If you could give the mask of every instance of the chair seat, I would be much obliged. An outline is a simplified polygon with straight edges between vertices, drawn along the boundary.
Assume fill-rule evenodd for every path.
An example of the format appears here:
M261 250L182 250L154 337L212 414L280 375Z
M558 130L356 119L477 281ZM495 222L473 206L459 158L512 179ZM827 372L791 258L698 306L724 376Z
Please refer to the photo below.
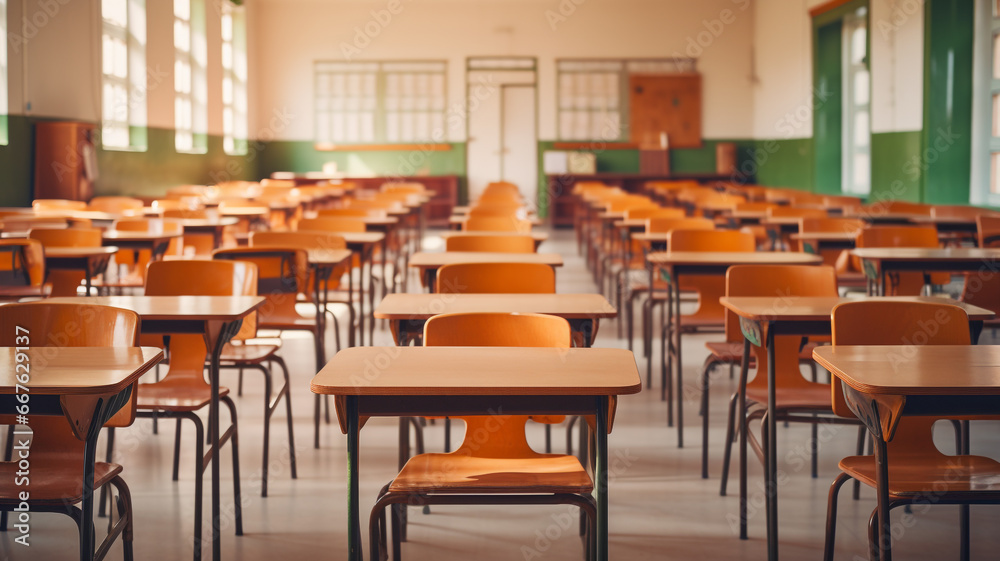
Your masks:
M211 387L191 387L188 380L172 380L168 379L163 381L149 384L140 384L137 393L137 408L141 410L149 410L183 412L195 411L207 406L211 400ZM219 391L220 398L228 395L230 389L220 386Z
M280 344L271 344L250 343L240 345L226 344L220 358L223 363L259 363L265 361L276 353L280 348Z
M993 492L1000 494L1000 462L981 456L946 456L933 452L927 455L907 456L904 461L889 461L889 494L897 496L933 493L934 497L944 493ZM874 456L849 456L840 461L839 466L845 473L871 487L876 487Z
M776 388L776 408L787 410L832 411L831 390L829 384L814 383L807 383L807 385L793 388ZM763 404L767 404L767 388L750 387L748 383L747 392L747 400ZM766 376L766 372L761 374Z
M590 493L594 484L576 457L558 454L538 455L532 458L479 458L457 453L446 454L430 453L414 456L408 461L389 487L389 493L505 494L528 493Z
M315 318L296 315L282 315L272 314L265 318L261 318L258 327L262 329L291 330L304 330L316 332L317 328Z
M856 287L863 287L867 286L867 280L863 272L853 271L849 271L845 272L837 272L837 282L839 286Z
M80 503L83 497L81 465L64 465L47 462L33 462L31 467L30 495L32 504L58 505ZM6 506L18 504L17 495L26 488L14 485L16 473L19 469L16 462L0 462L0 505ZM122 472L122 466L111 463L97 462L95 466L94 483L95 490L104 485Z

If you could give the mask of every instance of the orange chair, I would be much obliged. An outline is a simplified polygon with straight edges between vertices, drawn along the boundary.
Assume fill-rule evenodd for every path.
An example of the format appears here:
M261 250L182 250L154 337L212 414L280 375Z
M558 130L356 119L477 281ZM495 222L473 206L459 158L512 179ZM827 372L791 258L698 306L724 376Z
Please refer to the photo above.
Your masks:
M869 213L874 215L893 214L901 214L927 216L931 216L933 205L896 200L885 200L871 203L864 209Z
M87 204L83 201L60 199L35 199L32 204L32 208L37 212L66 211L73 211L86 210Z
M1000 463L991 458L969 455L945 456L934 444L932 427L939 418L904 416L899 419L892 440L887 444L889 500L889 509L908 504L963 504L960 528L962 549L966 557L969 547L968 504L1000 503ZM929 345L970 345L969 319L964 310L954 305L920 302L869 301L845 303L834 308L832 316L833 345L897 345L922 339ZM827 519L824 560L831 561L834 553L838 494L843 484L851 478L875 489L876 463L874 456L857 455L842 459L839 464L841 472L830 487ZM844 399L842 385L836 382L832 387L833 410L839 416L855 418ZM877 555L878 515L877 510L871 516L869 526L869 542L872 553ZM942 380L947 378L947 371L941 371ZM933 325L936 329L928 330L927 325Z
M30 496L27 500L30 512L54 512L63 513L73 518L79 528L81 511L74 506L83 500L82 467L86 461L84 442L75 436L67 420L63 416L32 415L30 421L32 435L30 446ZM60 333L60 347L126 347L135 346L139 331L139 317L135 312L106 306L39 302L0 306L0 325L22 327L34 334ZM99 544L95 557L100 560L107 554L115 539L121 534L125 561L133 560L133 525L134 515L129 488L121 477L123 466L109 462L95 462L93 489L105 489L109 485L118 492L117 503L120 519L109 526L107 537ZM6 461L0 462L0 508L3 512L2 527L6 530L6 513L21 508L25 487L15 484L20 469L18 461L10 461L14 437L12 429L8 434ZM129 401L104 425L110 429L131 425L135 417L137 392L134 387ZM0 345L11 347L18 345L15 329L10 328L0 335ZM53 346L55 338L36 336L32 341L32 346ZM14 416L0 416L0 423L13 426L16 422ZM79 329L80 322L85 316L90 326L101 326L93 329ZM76 325L77 329L67 329L68 325Z
M801 374L800 363L802 336L774 336L775 378L777 420L813 424L812 440L816 441L816 414L832 414L830 399L831 385L808 380ZM838 297L835 270L829 266L779 265L744 265L730 267L726 276L726 296L772 296L776 295ZM742 375L738 392L731 397L723 466L721 493L726 493L734 430L741 431L741 446L750 445L761 459L768 445L768 439L775 437L763 431L759 442L752 431L754 421L759 420L764 428L768 403L768 350L763 345L751 347L755 355L756 374L750 382ZM747 499L745 487L741 491L740 513L745 521ZM738 412L738 396L742 392L746 399L746 409ZM736 322L737 318L730 313L726 321ZM817 473L815 454L813 460L813 474ZM741 472L741 480L746 476Z
M961 296L961 301L992 311L1000 316L1000 274L985 263L977 272L966 273ZM1000 217L995 216L979 215L977 219L977 237L979 248L991 248L1000 247ZM1000 327L1000 317L984 321L984 327L990 328L994 335Z
M771 243L771 249L786 248L791 248L790 234L792 229L797 229L799 220L807 218L814 219L822 219L829 216L826 208L807 208L787 206L775 206L767 211L767 218L774 221L764 225ZM796 221L788 229L779 222L790 219Z
M435 292L443 294L459 292L486 293L524 293L555 292L555 271L550 265L530 263L457 263L442 266L437 273Z
M718 299L726 294L726 279L712 275L704 276L692 275L683 279L679 287L681 291L695 292L698 297L698 307L694 313L680 316L680 333L676 334L678 345L673 342L675 325L665 325L661 331L661 398L668 401L668 422L673 425L673 360L677 361L678 400L683 399L682 368L680 347L681 337L684 333L724 332L725 311ZM687 229L674 229L668 235L670 252L753 252L756 248L754 237L751 233L729 230Z
M321 209L317 211L317 218L326 218L349 217L362 218L366 217L385 218L387 214L385 210L379 209L349 208L334 208L332 209Z
M463 224L463 230L468 231L487 231L510 232L526 233L531 231L531 222L527 220L522 220L515 217L484 217L470 216Z
M481 204L470 206L467 217L495 217L515 219L523 207L517 203L503 204L497 203Z
M137 198L120 196L103 196L99 197L95 197L88 203L87 210L103 212L115 214L136 213L141 213L144 207L143 201Z
M531 236L509 235L469 235L467 236L451 236L446 239L446 251L477 252L529 253L536 253L535 240Z
M51 294L52 286L45 283L46 275L43 244L37 239L0 239L0 287L28 287L27 291L13 290L11 295L3 295L1 299L14 300L29 296L39 296L44 297Z
M596 506L592 498L593 482L577 458L570 455L535 453L527 443L524 429L529 416L490 416L461 416L466 423L465 440L455 452L441 454L431 453L412 456L392 481L381 490L370 515L370 541L372 558L387 559L386 507L392 505L392 537L394 558L400 558L403 517L403 510L407 504L568 504L578 506L587 518L585 549L589 553L594 546ZM570 344L570 326L563 318L534 314L442 314L431 318L425 323L424 338L425 346L491 346L568 348Z
M850 287L863 288L867 285L863 272L853 267L854 263L847 248L822 249L807 240L803 242L791 239L790 246L791 251L802 251L821 255L824 263L835 267L838 275L838 284L842 287ZM842 233L850 235L855 239L865 226L864 220L856 218L832 217L824 218L800 218L799 229L800 234L823 233Z
M939 243L936 227L891 226L874 226L863 229L856 239L856 248L878 247L939 248ZM919 295L925 285L936 284L947 284L951 277L949 273L934 273L930 274L914 273L894 273L888 277L888 283L886 295ZM860 259L854 258L854 267L858 270L862 270Z
M142 286L145 281L146 270L149 263L160 256L154 256L151 250L143 249L139 250L121 250L115 254L115 262L120 268L124 266L125 272L120 276L119 287L135 287ZM152 218L129 218L116 220L113 225L113 230L132 232L160 232L174 234L183 234L183 228L181 224L169 218L162 219ZM183 235L170 240L163 254L178 256L183 254Z
M356 217L320 217L316 218L307 218L299 221L297 229L303 231L344 232L355 232L357 233L366 232L366 226L364 221Z
M102 243L102 231L94 228L83 228L49 229L30 229L27 237L40 241L44 247L100 247ZM74 270L53 270L48 272L48 279L52 286L52 296L77 296L77 292L86 275L84 271Z
M862 201L859 197L845 196L837 196L825 195L822 200L822 204L829 209L836 209L841 215L856 214L862 210Z
M197 412L209 406L211 401L211 386L205 378L205 365L208 353L204 338L201 334L171 334L169 340L169 368L167 374L158 382L140 384L138 390L138 416L150 418L172 417L178 419L175 437L174 479L177 479L180 442L180 419L189 419L195 426L195 475L194 540L195 559L200 558L202 540L202 524L203 474L209 463L203 450L206 440L203 423ZM145 292L146 296L169 296L202 295L214 296L255 295L257 287L257 269L251 263L230 263L200 260L182 261L161 261L150 263ZM220 431L219 447L228 442L232 450L235 528L236 535L242 535L242 506L239 469L237 410L228 388L219 386L219 399L229 410L231 421L230 427ZM256 328L254 319L247 319L236 338L252 336ZM216 451L217 459L222 455Z

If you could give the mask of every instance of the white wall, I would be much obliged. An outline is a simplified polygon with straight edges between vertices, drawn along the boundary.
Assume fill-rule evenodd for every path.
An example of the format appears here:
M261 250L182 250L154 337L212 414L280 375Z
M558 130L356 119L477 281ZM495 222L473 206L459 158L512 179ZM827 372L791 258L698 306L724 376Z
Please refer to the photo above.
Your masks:
M447 59L449 63L449 103L464 99L465 57L481 55L527 55L539 57L539 138L556 138L556 57L660 57L696 55L703 78L703 136L707 138L749 138L753 132L753 92L750 85L753 20L750 0L419 0L249 0L251 53L251 132L288 140L313 139L313 89L312 66L314 60L344 60L345 46L356 46L361 53L352 53L352 60L411 59ZM274 114L283 110L293 115L290 123L279 130L267 129ZM465 132L463 124L449 131L450 140L464 141ZM365 27L377 32L366 44ZM383 16L384 25L378 23L372 11ZM399 12L386 19L390 6Z

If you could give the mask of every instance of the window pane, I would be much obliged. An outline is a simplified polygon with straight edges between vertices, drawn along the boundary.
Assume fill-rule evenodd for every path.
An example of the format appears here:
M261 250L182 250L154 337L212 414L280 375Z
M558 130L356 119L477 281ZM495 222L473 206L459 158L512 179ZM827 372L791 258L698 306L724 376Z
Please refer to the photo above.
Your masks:
M227 42L233 40L233 16L229 13L224 13L221 18L222 40Z
M174 15L178 18L186 20L190 20L190 0L174 0Z
M853 180L855 186L865 192L869 190L868 188L870 172L870 156L866 153L856 153L853 158Z
M1000 94L994 94L992 97L992 137L1000 137Z
M1000 35L993 35L993 79L1000 79Z
M102 16L104 20L113 25L124 28L127 24L127 0L102 0Z
M866 28L863 26L859 26L853 30L851 38L851 62L854 64L861 64L866 56L867 45L866 44Z
M869 115L867 111L856 110L854 117L854 143L856 148L860 148L867 147L869 143Z
M866 70L860 70L855 73L854 80L854 102L859 105L867 105L869 102L869 72Z
M1000 194L1000 152L991 153L990 161L991 159L991 168L990 191L993 194Z
M191 42L190 35L190 27L188 23L179 19L174 21L174 43L177 50L184 52L190 51Z

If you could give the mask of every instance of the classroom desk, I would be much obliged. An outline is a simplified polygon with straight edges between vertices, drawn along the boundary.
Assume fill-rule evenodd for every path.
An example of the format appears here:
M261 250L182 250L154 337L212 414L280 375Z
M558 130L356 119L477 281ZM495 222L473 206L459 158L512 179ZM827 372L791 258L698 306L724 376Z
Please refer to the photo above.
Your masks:
M463 228L465 221L470 217L461 215L457 216L452 215L448 219L448 224L451 229L460 230ZM543 223L541 219L531 216L526 217L518 219L529 221L532 227L541 226Z
M338 250L328 249L312 249L307 251L307 258L309 265L313 272L314 284L314 302L316 309L316 317L319 343L317 347L317 365L321 366L326 363L325 352L325 332L326 324L325 311L329 303L328 287L330 278L337 267L348 262L354 253L349 249ZM353 305L353 276L348 270L348 294L349 320L352 327L349 331L349 346L354 346L354 326L355 313Z
M531 236L535 244L535 250L537 251L541 244L549 239L549 235L547 232L535 231L522 233L512 232L476 231L449 231L440 232L440 237L445 240L455 237L480 236L495 236L499 237L510 236Z
M170 233L160 232L158 233L116 230L105 230L102 235L104 246L116 246L123 250L128 249L137 253L143 249L150 250L154 261L159 259L166 251L171 240L182 236L182 232Z
M117 246L99 246L97 247L48 247L44 249L46 266L48 270L71 270L84 271L85 277L86 294L90 296L93 278L103 273L106 269L112 256L120 250Z
M553 267L560 267L564 264L561 255L552 253L532 253L528 254L508 253L480 252L417 252L410 259L409 266L418 269L430 292L434 292L437 270L444 265L459 263L539 263L549 265Z
M831 334L831 316L833 308L840 303L870 300L884 300L888 298L864 298L768 296L764 297L720 297L721 304L739 317L741 331L744 335L743 359L741 369L738 411L744 414L746 401L745 388L748 375L750 346L762 347L767 353L768 402L767 407L767 435L777 435L776 389L775 385L776 361L774 350L774 337L783 335L810 336L822 336ZM771 561L775 561L778 555L777 458L777 438L772 436L768 440L762 461L765 468L765 488L774 490L766 494L768 556ZM977 340L985 320L994 318L995 314L991 311L946 298L928 297L899 297L889 299L897 301L947 303L962 307L969 315L972 342ZM747 493L747 481L741 476L740 539L747 539L746 501ZM746 475L746 431L740 431L740 473ZM707 414L703 420L703 477L705 472L707 442ZM707 378L702 378L703 404L707 395Z
M374 282L373 267L374 249L377 244L382 244L383 284L385 275L385 256L387 249L387 238L388 234L376 232L324 232L344 237L348 249L358 254L361 260L361 270L359 274L359 305L358 322L359 344L364 345L365 318L365 309L364 296L360 289L364 279L364 267L367 262L368 269L368 291L369 309L373 310L375 306L374 293L375 286ZM373 317L369 327L369 345L373 341L374 325ZM350 334L351 339L353 347L353 334ZM348 271L349 277L354 275ZM352 332L354 328L352 323Z
M14 397L17 392L18 381L13 366L18 353L27 354L27 365L38 367L30 370L30 382L26 385L30 390L29 428L31 415L64 416L71 426L76 437L84 442L83 489L79 532L81 561L89 561L95 559L94 508L94 475L96 451L101 428L117 412L130 401L137 380L163 358L162 349L147 347L0 347L0 363L12 366L0 369L0 413L14 415L18 404ZM26 333L27 339L36 340L46 336L41 333Z
M373 314L377 319L389 319L395 342L399 345L408 346L411 341L421 342L425 321L434 315L448 313L539 313L563 317L569 321L573 333L579 335L584 347L589 347L597 333L599 319L617 317L617 312L604 296L592 293L584 294L433 294L429 293L411 294L398 293L387 295L380 303Z
M514 353L509 348L471 347L358 347L342 350L312 379L311 390L316 394L336 396L336 408L341 428L348 438L348 557L355 561L363 560L359 505L359 457L360 429L369 416L454 416L492 413L590 415L595 416L596 456L594 490L597 507L597 560L608 560L608 435L612 426L618 395L639 393L641 385L633 354L623 349L578 349L520 348ZM475 375L470 375L468 364L478 364ZM372 364L380 365L372 376Z
M213 237L213 244L216 249L222 247L223 241L223 234L226 227L231 227L237 225L239 221L237 217L220 217L217 219L176 219L173 221L180 224L183 229L185 234L211 234Z
M9 285L0 285L0 302L17 302L24 298L47 298L51 293L51 285L43 285L39 287L35 287L28 285L15 286Z
M861 260L864 272L869 281L869 294L885 295L885 278L887 274L895 272L962 272L989 271L995 273L1000 266L997 262L1000 258L1000 249L958 248L891 248L857 248L850 252Z
M904 415L931 415L944 417L966 415L995 414L1000 408L1000 347L994 345L966 346L907 345L903 346L854 346L820 347L813 351L814 359L842 382L848 406L871 432L875 445L877 511L879 516L878 541L882 561L891 561L891 539L889 510L887 442L891 440L899 418ZM906 357L905 368L898 368L899 357Z
M674 347L677 358L677 385L680 397L677 401L678 417L678 447L683 447L683 376L681 342L680 283L679 277L687 275L709 275L724 276L729 267L735 265L805 265L818 264L822 262L819 256L798 252L692 252L668 251L647 254L646 261L649 274L649 286L653 288L656 270L663 268L666 272L669 285L667 301L667 325L673 324ZM663 343L661 370L662 392L665 400L666 394L667 371L672 369L672 358L666 347L665 338L660 338ZM672 426L673 418L673 400L668 400L668 426ZM651 359L647 363L647 377L651 376Z
M847 249L853 249L856 244L856 239L859 232L853 232L837 231L835 232L822 232L794 233L789 236L790 239L801 243L803 252L819 254L822 250Z
M219 374L220 356L224 345L238 333L244 318L253 312L266 301L263 296L112 296L107 297L77 297L51 298L47 302L104 305L132 310L140 316L142 333L167 335L177 333L202 334L205 339L210 367L211 400L209 414L209 428L212 490L211 495L211 509L213 561L222 560L220 533L221 514L220 493L220 468L218 458L219 436ZM194 535L195 548L201 549L201 535ZM242 528L237 528L237 535L242 534Z

